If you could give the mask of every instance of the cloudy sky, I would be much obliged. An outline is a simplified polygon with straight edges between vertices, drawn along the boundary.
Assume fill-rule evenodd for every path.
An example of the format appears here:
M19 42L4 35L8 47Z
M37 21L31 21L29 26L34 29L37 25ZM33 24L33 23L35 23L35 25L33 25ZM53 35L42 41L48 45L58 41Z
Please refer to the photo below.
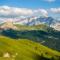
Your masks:
M45 17L50 16L51 16L55 18L59 18L60 20L60 0L0 0L0 18L13 18L11 17L17 18L18 16L18 18L22 17L31 16L47 16Z

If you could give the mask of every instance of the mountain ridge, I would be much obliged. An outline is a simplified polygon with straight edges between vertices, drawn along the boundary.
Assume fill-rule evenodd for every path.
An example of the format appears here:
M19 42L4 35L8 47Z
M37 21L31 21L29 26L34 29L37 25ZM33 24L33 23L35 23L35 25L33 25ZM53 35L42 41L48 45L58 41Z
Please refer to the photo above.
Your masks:
M59 21L56 20L57 20L51 17L27 17L27 18L23 18L23 19L13 19L13 20L10 19L10 20L6 20L6 22L2 23L0 25L7 24L7 27L10 24L12 25L12 28L14 28L14 29L18 29L16 26L13 25L19 24L19 25L27 25L28 26L40 25L40 24L43 24L53 28L56 30L60 31L59 27L60 27L60 24ZM3 28L4 26L2 26ZM11 20L11 21L10 20ZM9 28L9 27L8 28ZM10 28L11 28L11 27Z

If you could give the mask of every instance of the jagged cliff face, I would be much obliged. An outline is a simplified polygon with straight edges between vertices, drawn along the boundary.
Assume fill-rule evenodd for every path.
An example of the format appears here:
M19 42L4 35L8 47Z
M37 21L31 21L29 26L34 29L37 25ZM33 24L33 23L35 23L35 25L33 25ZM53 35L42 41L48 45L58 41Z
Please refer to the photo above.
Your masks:
M11 20L6 20L4 24L0 27L2 29L17 29L17 27L13 25L13 21Z

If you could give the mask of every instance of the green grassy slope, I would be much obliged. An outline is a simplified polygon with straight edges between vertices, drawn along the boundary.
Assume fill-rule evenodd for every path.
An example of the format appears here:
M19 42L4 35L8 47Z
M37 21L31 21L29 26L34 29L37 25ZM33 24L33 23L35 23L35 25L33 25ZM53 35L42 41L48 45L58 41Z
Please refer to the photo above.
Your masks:
M23 25L15 24L15 25L18 29L19 30L44 30L45 31L47 27L48 26L43 24L31 26Z
M56 51L50 49L44 46L39 43L33 42L29 40L25 39L23 39L19 40L21 39L17 40L13 39L2 36L0 36L0 60L59 60L60 58L60 53ZM8 52L10 56L7 58L8 57L4 57L4 53L7 53Z

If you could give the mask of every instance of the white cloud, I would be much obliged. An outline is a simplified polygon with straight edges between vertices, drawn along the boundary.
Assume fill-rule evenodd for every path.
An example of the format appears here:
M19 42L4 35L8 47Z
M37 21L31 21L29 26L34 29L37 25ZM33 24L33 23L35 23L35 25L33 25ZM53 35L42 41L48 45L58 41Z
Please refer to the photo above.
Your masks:
M43 1L50 2L55 2L57 0L45 0Z
M51 7L50 12L60 14L60 8L52 8Z
M34 12L30 9L24 8L13 8L13 10L15 14L24 15L32 15L33 13Z
M48 12L44 9L34 9L36 10L25 8L20 8L14 7L4 6L0 6L0 18L1 16L5 17L3 16L7 17L12 16L13 17L14 15L14 17L27 16L31 16L34 15L32 16L38 15L47 16L48 14Z
M47 10L43 9L36 9L38 10L34 10L34 12L42 15L42 16L46 16L47 18L48 14Z
M10 15L16 15L14 16L19 15L29 15L33 14L33 11L31 9L23 8L18 8L5 6L0 6L0 15L5 15L3 16Z

